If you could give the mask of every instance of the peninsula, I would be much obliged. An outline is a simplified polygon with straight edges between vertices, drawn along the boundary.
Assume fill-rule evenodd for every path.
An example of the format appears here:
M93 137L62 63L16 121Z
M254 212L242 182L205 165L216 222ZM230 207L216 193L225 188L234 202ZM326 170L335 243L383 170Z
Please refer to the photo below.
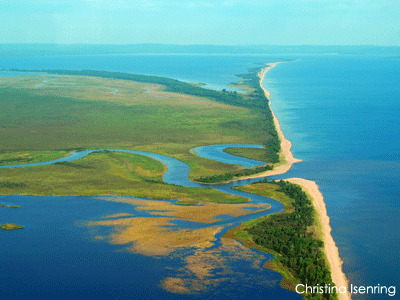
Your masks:
M148 255L165 255L181 247L207 248L216 240L216 236L229 222L217 222L218 216L227 215L237 218L280 211L283 206L270 206L255 202L251 193L261 193L255 188L249 194L245 185L241 194L233 194L227 189L222 191L181 179L172 179L165 185L165 176L179 177L168 164L187 167L187 175L191 180L213 178L220 181L262 177L284 173L299 160L294 158L290 150L291 144L284 136L277 119L270 107L268 91L261 85L266 72L279 63L274 63L263 69L254 69L248 74L239 75L244 79L238 84L246 93L208 90L196 85L161 77L97 71L81 71L47 70L45 75L15 77L11 82L1 82L1 100L6 109L1 112L3 122L1 126L4 136L0 157L0 194L5 195L103 195L138 196L153 200L132 200L121 197L113 200L132 204L144 210L154 210L155 205L158 209L150 214L163 215L162 219L141 219L124 212L114 215L127 217L122 219L89 223L89 226L113 226L117 232L110 240L117 244L133 244L133 251ZM338 286L346 285L337 249L330 234L329 222L323 200L313 182L291 178L292 183L300 184L305 192L309 193L318 212L317 225L321 227L320 237L325 242L324 252L329 262L333 282ZM226 152L262 161L263 166L247 169L237 165L215 161L200 157L190 150L196 147L221 143L235 146L225 148ZM208 228L190 232L167 233L164 226L171 226L171 217L186 221L211 223ZM189 291L178 278L169 278L165 287L171 290ZM264 144L264 148L236 148L242 144ZM164 203L156 199L176 199L176 205ZM144 231L138 231L138 222L148 224ZM283 203L288 208L295 203L284 198ZM5 114L6 111L18 111L13 115ZM196 217L196 211L201 212L202 218ZM39 165L47 161L54 162L47 165ZM148 243L158 237L158 243Z
M348 281L342 269L342 261L339 255L338 249L331 235L331 228L329 224L329 219L323 197L316 183L312 181L300 178L289 178L285 181L298 185L310 198L315 209L317 217L316 221L317 227L316 231L317 237L324 242L323 250L329 264L332 280L337 287L345 287L348 292ZM281 142L280 163L271 170L250 176L244 178L249 178L271 176L285 173L290 169L293 163L302 162L294 157L291 151L291 142L285 138L278 120L273 112L269 102L269 106L273 115L275 126ZM267 99L270 100L270 93L262 84L265 74L272 68L281 62L276 62L270 64L259 73L260 83ZM247 245L252 246L252 242L249 243L246 239L240 238L240 228L235 228L226 236L237 238L242 241ZM338 293L339 300L348 300L352 298L349 292L344 293ZM252 191L252 189L244 189L242 190ZM255 188L253 192L257 191Z

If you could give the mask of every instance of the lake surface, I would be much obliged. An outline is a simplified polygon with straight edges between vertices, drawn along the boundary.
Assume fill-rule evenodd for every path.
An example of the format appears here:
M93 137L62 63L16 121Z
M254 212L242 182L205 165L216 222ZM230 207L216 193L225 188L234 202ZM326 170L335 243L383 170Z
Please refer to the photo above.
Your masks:
M300 177L316 181L324 197L331 220L332 234L339 248L341 257L344 261L343 269L353 285L394 285L400 287L399 277L394 274L400 274L400 198L400 108L400 60L376 56L322 56L324 57L300 58L296 61L279 65L268 72L263 84L271 91L271 105L279 120L286 136L293 144L292 151L295 157L303 159L303 163L295 164L289 172L276 178L289 177ZM358 297L354 294L353 299L383 299L389 297L375 295Z
M121 198L129 198L152 201L152 199L128 197L66 197L0 196L0 202L6 206L0 209L0 219L11 223L24 224L25 229L9 232L2 230L0 236L2 243L0 250L1 263L0 274L4 280L0 281L1 296L16 299L52 299L56 297L62 299L73 297L79 299L93 298L102 299L182 299L225 299L228 294L233 299L243 299L243 293L250 299L272 294L282 299L297 299L297 294L283 289L279 286L281 277L278 273L262 268L263 263L273 256L244 248L238 243L234 244L223 242L220 237L230 228L237 226L242 222L283 210L283 205L276 200L231 189L232 185L249 184L250 179L223 185L218 185L217 190L252 199L252 203L270 203L270 209L241 216L220 215L219 220L213 223L205 223L177 220L172 220L171 230L195 230L209 227L222 226L222 230L217 234L212 246L200 250L195 247L180 247L170 256L157 257L132 253L126 245L122 246L109 245L104 237L112 237L115 232L108 227L90 225L92 222L125 218L157 219L150 211L138 209L133 205L114 201ZM158 160L165 164L168 169L164 176L164 181L172 184L203 188L209 187L188 181L189 166L171 157L147 152L116 149L106 149L110 151L121 151L148 156ZM189 292L183 294L172 289L167 285L170 278L184 282ZM90 153L103 150L90 150L75 153L62 161L79 160ZM206 273L190 272L193 265L197 268L209 268ZM216 145L217 152L225 147L236 147L240 145ZM21 165L8 167L25 167L36 168L38 164ZM186 260L195 260L194 264L185 265ZM57 163L58 159L38 165ZM12 208L6 205L20 206L19 208ZM132 217L120 214L132 214Z
M0 59L0 68L43 69L89 69L126 72L164 76L194 82L205 82L208 87L218 89L226 88L226 84L239 79L233 75L245 73L248 68L257 67L261 63L294 60L277 66L268 72L263 84L271 93L271 103L286 136L293 144L293 152L296 158L304 159L301 163L295 164L289 172L281 177L300 177L316 181L323 193L331 221L332 233L344 262L343 268L351 283L358 285L396 285L399 289L400 257L400 206L399 202L400 172L400 116L400 60L389 56L355 55L254 55L121 55L42 57L6 57ZM364 295L353 299L385 299L389 296ZM257 290L254 286L236 284L234 288ZM78 216L73 220L90 220L89 215L83 213L82 218ZM271 291L264 290L261 295L266 298ZM22 257L8 260L18 263ZM185 296L173 294L174 300ZM5 198L11 203L17 202L12 198ZM233 296L238 290L233 289L229 296ZM113 247L95 242L102 247ZM11 278L22 280L15 274ZM163 264L163 260L154 260L158 263ZM93 217L102 215L101 211ZM24 266L19 264L19 271ZM112 289L111 282L107 288Z

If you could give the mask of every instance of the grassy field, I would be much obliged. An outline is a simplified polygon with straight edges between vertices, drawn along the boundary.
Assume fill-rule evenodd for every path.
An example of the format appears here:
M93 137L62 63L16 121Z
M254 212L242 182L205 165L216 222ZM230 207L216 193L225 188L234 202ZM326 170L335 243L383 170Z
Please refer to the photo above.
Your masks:
M167 92L163 85L143 82L87 76L53 75L36 75L4 78L0 81L0 165L18 164L44 161L62 157L73 151L87 149L118 148L148 151L172 156L190 165L190 178L237 171L242 167L201 158L190 152L193 147L216 144L269 144L268 125L262 112L254 109L221 103L207 98L171 92ZM227 201L240 202L244 199L232 199L223 193L164 185L161 181L163 171L144 158L123 154L95 154L76 162L31 168L0 170L0 182L18 183L23 186L1 187L0 194L77 195L94 195L113 194L132 195L157 198L164 197L192 201L204 198L210 201ZM242 155L262 160L263 153L258 149L245 149ZM131 170L119 169L121 161L129 161ZM155 168L146 169L142 160Z
M0 170L2 181L23 183L24 186L0 187L0 194L7 195L17 194L36 195L84 195L88 196L101 195L132 195L140 197L164 199L174 199L181 200L184 204L199 200L221 203L246 203L248 199L227 194L211 189L180 187L163 183L162 178L165 168L163 164L153 159L144 156L127 153L118 153L105 151L91 154L80 160L73 162L65 162L52 165L24 168L4 169Z
M245 157L256 160L264 162L266 162L267 164L268 160L266 158L266 149L262 148L263 149L251 148L227 148L223 150L223 151L229 154Z
M284 206L285 212L289 212L294 210L293 204L294 200L281 191L279 186L275 184L266 182L259 183L255 183L243 186L237 186L232 188L239 190L275 199L281 202Z
M265 144L268 140L264 116L251 109L224 104L202 98L180 94L163 92L160 85L102 78L74 76L22 76L13 78L11 82L0 81L0 132L2 139L0 146L0 161L15 162L22 156L30 156L32 162L41 160L33 155L50 156L58 154L46 151L61 151L58 156L62 157L66 151L73 149L108 148L122 148L149 151L169 155L188 163L191 167L191 176L195 177L228 171L237 171L239 167L199 158L189 152L190 148L198 146L225 143L250 143Z

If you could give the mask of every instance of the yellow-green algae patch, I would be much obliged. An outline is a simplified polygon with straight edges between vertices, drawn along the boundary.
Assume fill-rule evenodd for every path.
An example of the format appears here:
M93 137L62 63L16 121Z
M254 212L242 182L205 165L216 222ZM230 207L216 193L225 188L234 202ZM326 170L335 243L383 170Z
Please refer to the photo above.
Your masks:
M257 284L261 286L273 285L277 282L266 280L265 276L236 272L232 267L232 262L240 262L248 264L251 268L258 269L262 269L262 264L266 257L262 255L255 255L254 251L241 245L239 242L222 238L221 243L217 248L209 249L196 249L193 254L181 257L184 266L176 270L177 274L166 278L161 282L161 286L165 289L173 293L181 293L188 294L195 293L217 287L222 284L226 283Z
M270 208L269 204L262 203L256 204L251 203L229 204L212 203L204 201L200 201L201 205L193 206L188 206L176 205L168 201L156 200L147 200L123 197L117 197L113 198L105 197L99 197L99 199L132 204L136 206L136 210L151 211L151 215L157 215L165 217L173 217L182 220L206 223L210 223L218 221L217 217L221 215L229 215L235 217L266 210Z
M88 223L89 226L114 226L114 232L108 238L111 244L122 245L130 244L128 249L133 252L149 256L156 255L167 255L173 252L175 248L182 247L194 247L205 248L213 245L212 241L215 241L215 236L223 227L203 228L189 231L185 229L173 231L164 227L174 225L169 218L150 218L136 217L134 218L126 218L114 220L91 222Z
M119 213L117 214L109 215L102 218L113 218L126 217L130 217L134 216L134 214L128 213Z
M217 222L220 215L226 215L239 216L268 209L269 204L254 204L250 203L238 204L219 204L202 201L196 206L187 206L177 205L169 201L136 199L125 197L98 197L103 200L127 203L134 205L137 211L145 211L149 213L150 217L130 217L128 213L113 214L108 218L124 216L126 218L88 222L87 225L93 228L97 226L108 226L113 228L112 234L105 236L95 235L95 239L103 239L115 245L126 245L129 251L148 256L165 256L177 258L183 263L182 267L173 270L174 274L165 278L160 284L161 287L173 293L186 294L194 293L216 287L224 282L230 282L233 274L239 275L232 270L225 256L228 252L229 262L237 260L248 262L252 268L260 269L265 256L260 255L256 257L254 252L235 241L227 239L223 239L216 249L212 248L217 240L216 235L221 232L224 226L212 226L212 223ZM211 227L190 230L186 229L175 230L169 227L174 226L173 220L181 220L206 223L210 223ZM251 279L247 278L242 280L261 280L255 276Z
M6 223L8 224L6 224L1 225L0 223L0 229L9 230L22 229L25 227L23 226L11 223Z

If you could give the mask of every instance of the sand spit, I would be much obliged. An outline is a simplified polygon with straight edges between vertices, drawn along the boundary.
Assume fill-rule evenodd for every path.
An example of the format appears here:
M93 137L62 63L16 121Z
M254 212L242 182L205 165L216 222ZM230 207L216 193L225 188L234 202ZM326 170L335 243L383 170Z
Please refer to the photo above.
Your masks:
M241 179L255 178L282 174L288 171L294 163L301 162L302 160L294 158L294 157L291 151L292 143L286 139L282 131L278 120L273 112L271 108L270 101L269 106L271 110L274 120L275 125L279 138L281 142L281 149L280 158L282 162L274 166L274 169L253 175L244 177L241 177ZM270 99L270 94L268 90L263 87L262 83L267 72L281 62L276 62L274 63L270 63L268 67L264 68L258 75L260 79L260 85L264 92L268 100Z
M324 242L324 251L325 253L331 268L332 281L339 287L345 286L348 291L348 282L342 270L342 261L340 258L338 249L331 235L330 219L327 213L326 207L322 193L320 192L317 184L313 181L308 180L300 178L290 178L284 180L300 185L304 191L310 195L314 206L317 212L321 229L322 238ZM350 294L339 294L339 300L346 300L351 299Z
M317 212L321 227L324 244L324 249L331 269L332 277L332 281L339 287L344 286L348 289L348 282L345 275L342 270L342 266L343 262L340 257L338 249L331 235L331 228L329 224L330 220L328 216L324 199L316 183L305 179L297 178L292 178L287 180L299 185L311 196L313 204ZM290 150L292 145L290 141L285 138L277 118L272 111L271 106L269 101L269 105L274 118L275 125L281 142L281 157L284 158L284 163L274 168L274 170L265 172L252 177L259 177L276 175L285 173L290 169L293 163L300 162L301 160L295 158ZM261 87L264 91L266 97L270 100L270 93L264 88L262 84L265 74L272 68L282 62L274 62L276 63L271 63L259 73ZM351 299L351 294L339 294L339 300L347 300Z

